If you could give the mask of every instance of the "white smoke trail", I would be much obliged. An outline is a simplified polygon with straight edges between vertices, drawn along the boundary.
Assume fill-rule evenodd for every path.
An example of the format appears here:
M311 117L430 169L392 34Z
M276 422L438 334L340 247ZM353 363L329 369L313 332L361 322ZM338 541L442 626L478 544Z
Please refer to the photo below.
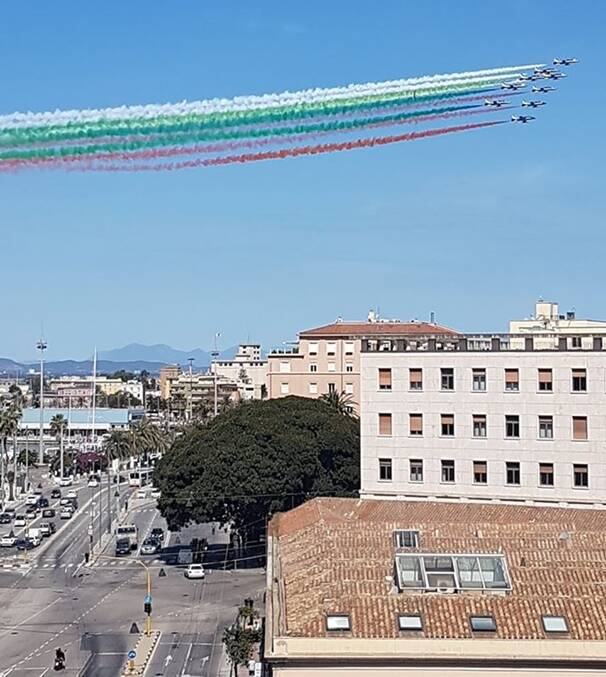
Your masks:
M493 82L503 79L510 79L525 70L537 67L542 64L532 64L458 73L427 76L374 83L352 84L344 87L320 88L255 96L236 97L232 99L214 99L191 102L184 101L174 104L155 104L98 109L71 110L37 113L16 113L0 116L0 130L8 130L29 127L130 119L135 118L151 118L163 116L218 113L232 111L241 111L317 102L331 100L392 93L416 91L420 93L438 87L453 87Z

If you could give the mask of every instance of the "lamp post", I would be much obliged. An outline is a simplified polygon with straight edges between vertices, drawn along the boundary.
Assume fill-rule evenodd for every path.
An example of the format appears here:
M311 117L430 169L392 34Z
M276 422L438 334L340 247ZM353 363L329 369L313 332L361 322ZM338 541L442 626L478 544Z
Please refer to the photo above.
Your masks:
M46 341L41 337L36 346L40 353L40 397L39 401L40 407L39 440L39 463L41 466L44 462L44 443L43 439L44 429L44 351L47 347Z
M216 361L219 353L217 346L217 339L221 336L221 332L216 332L214 339L214 349L211 355L213 359L214 386L214 417L216 417L218 413L218 389L217 378L218 378Z

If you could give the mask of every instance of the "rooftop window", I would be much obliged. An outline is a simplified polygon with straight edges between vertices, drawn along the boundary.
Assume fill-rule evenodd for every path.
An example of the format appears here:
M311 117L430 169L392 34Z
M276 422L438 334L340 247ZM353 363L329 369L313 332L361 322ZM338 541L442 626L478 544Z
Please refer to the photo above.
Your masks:
M351 629L349 616L341 614L335 614L333 615L327 615L326 620L326 629L329 631L348 631Z
M461 590L505 591L511 589L504 555L488 554L484 555L470 554L396 554L396 568L400 590L412 590L454 592Z
M403 614L398 616L398 627L400 631L421 631L423 628L422 619L419 614L411 614L407 615Z
M542 616L542 622L545 632L552 633L564 633L568 632L568 625L565 617L561 616Z
M470 616L470 621L471 629L475 632L495 632L497 628L495 620L492 616Z

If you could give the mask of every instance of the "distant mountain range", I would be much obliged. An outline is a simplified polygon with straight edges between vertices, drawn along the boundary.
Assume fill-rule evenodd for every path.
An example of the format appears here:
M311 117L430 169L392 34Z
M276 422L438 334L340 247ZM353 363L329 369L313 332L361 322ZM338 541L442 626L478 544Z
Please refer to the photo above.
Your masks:
M211 353L198 348L191 351L182 351L163 344L149 346L133 343L121 348L98 352L97 372L102 373L111 373L121 370L132 372L139 372L145 370L153 374L157 374L163 365L172 364L188 365L188 358L193 357L195 361L193 365L196 370L207 368L212 360ZM72 360L49 361L45 363L45 371L49 376L72 375L88 375L92 373L92 359L78 361ZM38 370L38 362L18 362L9 358L0 358L0 375L6 375L13 376L18 373L23 376L31 369ZM218 353L221 359L229 359L235 355L238 347L232 347Z

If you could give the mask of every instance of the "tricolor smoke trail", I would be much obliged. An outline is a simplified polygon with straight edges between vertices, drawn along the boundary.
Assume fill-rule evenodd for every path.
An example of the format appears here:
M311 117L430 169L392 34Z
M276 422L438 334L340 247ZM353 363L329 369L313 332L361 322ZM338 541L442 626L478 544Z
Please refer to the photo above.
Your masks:
M495 110L484 105L483 98L495 95L502 82L514 80L524 70L541 64L492 69L303 91L169 104L39 113L17 113L0 116L0 172L37 168L82 170L141 171L211 166L269 159L277 159L375 146L396 142L379 139L413 140L490 127L501 121L482 122L441 129L430 128L438 121L469 116L491 115ZM396 127L408 124L428 126L422 131L375 138L366 137L369 131L381 127ZM162 159L181 155L210 156L174 163L160 163ZM244 155L224 155L236 150L268 148ZM340 142L330 140L333 135L356 135L353 139ZM520 92L500 92L499 97L512 97ZM329 137L327 142L317 145L308 143Z

